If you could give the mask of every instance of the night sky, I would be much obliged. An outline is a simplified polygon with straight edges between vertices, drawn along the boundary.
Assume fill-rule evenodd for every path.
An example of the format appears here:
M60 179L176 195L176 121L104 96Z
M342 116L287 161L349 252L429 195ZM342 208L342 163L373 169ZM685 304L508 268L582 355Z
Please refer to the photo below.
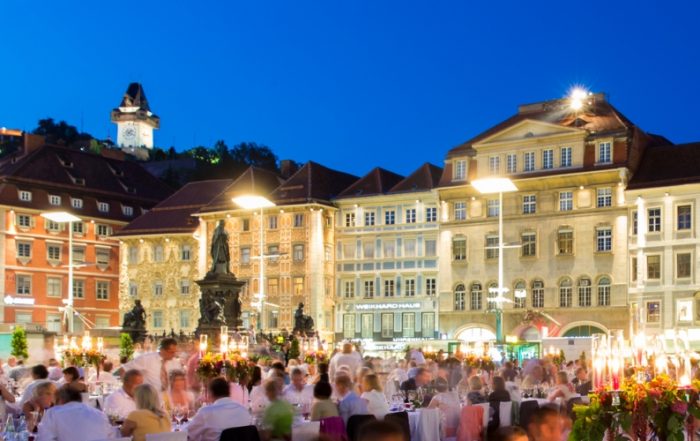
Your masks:
M118 105L129 81L142 81L153 111L161 117L161 129L154 134L157 146L184 149L222 139L231 145L245 140L270 145L280 158L314 161L360 175L378 165L406 175L426 160L442 166L446 151L514 113L518 104L562 97L575 83L606 94L617 108L646 131L663 134L676 143L700 140L697 105L700 101L700 2L595 1L591 2L415 1L215 1L49 1L5 0L0 4L0 85L0 126L32 130L41 117L61 118L100 138L117 135L109 119L110 110Z

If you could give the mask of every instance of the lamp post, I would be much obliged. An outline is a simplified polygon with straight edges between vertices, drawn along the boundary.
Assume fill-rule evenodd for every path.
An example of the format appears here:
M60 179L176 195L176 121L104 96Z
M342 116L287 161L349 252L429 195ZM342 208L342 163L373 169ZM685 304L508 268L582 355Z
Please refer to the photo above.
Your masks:
M235 204L244 209L255 210L259 209L260 219L260 240L259 244L260 248L259 259L259 291L257 295L259 303L259 311L258 330L262 331L264 328L263 324L264 316L265 295L264 280L264 260L267 257L264 252L264 222L263 216L265 208L275 207L275 203L262 196L256 195L244 195L231 198Z
M50 221L58 223L67 223L68 225L69 238L68 265L68 298L65 307L65 314L68 318L67 327L67 332L70 334L74 333L74 310L73 275L73 222L80 221L80 218L68 212L47 212L40 215Z
M496 296L488 300L495 303L497 336L497 344L503 344L503 325L502 321L503 307L502 303L507 300L504 295L508 290L504 287L504 274L503 252L505 248L513 248L520 245L506 247L503 240L503 193L518 191L515 185L509 178L485 178L472 181L471 185L482 194L498 194L499 199L498 212L498 286Z

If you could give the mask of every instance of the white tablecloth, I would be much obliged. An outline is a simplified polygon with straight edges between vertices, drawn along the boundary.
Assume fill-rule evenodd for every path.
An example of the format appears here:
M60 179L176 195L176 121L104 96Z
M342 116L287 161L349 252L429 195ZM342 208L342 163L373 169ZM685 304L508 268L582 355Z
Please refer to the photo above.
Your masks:
M320 427L320 421L306 421L292 427L292 441L312 441L316 439L319 435Z
M419 409L414 412L408 412L411 437L411 441L432 441L440 439L440 414L438 409Z

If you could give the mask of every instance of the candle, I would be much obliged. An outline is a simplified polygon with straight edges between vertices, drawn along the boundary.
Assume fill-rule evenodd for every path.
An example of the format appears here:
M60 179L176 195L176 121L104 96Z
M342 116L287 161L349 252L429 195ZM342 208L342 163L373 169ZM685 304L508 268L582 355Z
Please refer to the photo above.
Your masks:
M103 337L98 337L97 340L97 351L101 353L104 349L104 342Z
M610 363L610 367L612 378L612 384L613 390L619 390L620 386L620 368L621 370L620 359L617 357L613 357Z
M200 337L199 349L200 355L200 359L202 356L207 348L207 344L208 336L205 334L201 334Z

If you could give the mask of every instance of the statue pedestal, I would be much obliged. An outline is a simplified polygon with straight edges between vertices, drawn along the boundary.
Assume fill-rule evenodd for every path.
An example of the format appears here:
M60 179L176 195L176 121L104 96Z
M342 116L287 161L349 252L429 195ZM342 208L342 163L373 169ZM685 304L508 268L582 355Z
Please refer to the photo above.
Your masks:
M240 292L245 282L237 280L234 274L218 272L209 272L205 278L196 282L201 290L200 309L201 314L195 334L199 336L203 334L208 335L210 345L216 344L222 326L228 326L230 330L236 330L242 325L241 316L241 309Z

